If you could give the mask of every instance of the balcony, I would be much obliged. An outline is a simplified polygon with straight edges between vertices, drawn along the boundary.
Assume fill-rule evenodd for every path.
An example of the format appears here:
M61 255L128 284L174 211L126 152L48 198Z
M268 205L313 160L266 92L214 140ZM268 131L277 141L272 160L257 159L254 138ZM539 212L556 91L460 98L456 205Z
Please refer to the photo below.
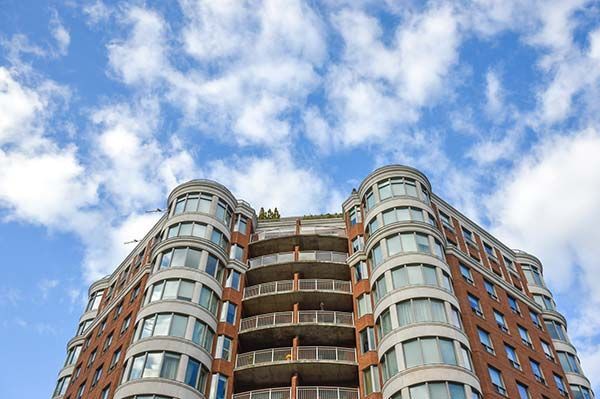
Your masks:
M250 284L256 284L273 280L282 275L291 275L297 272L306 278L318 278L349 279L349 271L346 262L348 255L346 252L327 251L299 251L296 257L294 252L284 252L264 255L249 259L248 263L250 268L247 272L246 275Z
M254 258L265 255L292 251L296 245L305 250L315 250L345 252L348 250L348 242L346 233L344 228L327 226L300 226L299 235L294 228L285 228L260 231L252 235L249 248L249 256Z
M350 385L355 384L358 377L355 349L351 348L320 346L301 346L299 347L291 347L275 348L244 353L237 355L235 370L234 368L237 389L257 388L267 382L273 385L288 384L293 373L298 373L304 383L319 385L324 384L333 384Z
M334 387L303 387L296 387L296 399L358 399L358 388ZM233 399L290 399L292 388L288 387L283 388L274 388L238 393L233 395Z
M322 304L328 309L347 311L352 311L351 282L346 280L322 279L300 279L296 281L292 280L275 281L251 286L244 289L244 310L247 315L253 315L290 310L295 303L302 303L303 308L320 309ZM262 299L269 296L268 300Z
M302 336L303 342L318 345L329 345L333 344L353 346L355 342L353 313L349 312L310 310L292 311L263 314L242 319L240 326L240 339L245 349L257 349L267 341L270 346L277 345L286 345L293 336Z

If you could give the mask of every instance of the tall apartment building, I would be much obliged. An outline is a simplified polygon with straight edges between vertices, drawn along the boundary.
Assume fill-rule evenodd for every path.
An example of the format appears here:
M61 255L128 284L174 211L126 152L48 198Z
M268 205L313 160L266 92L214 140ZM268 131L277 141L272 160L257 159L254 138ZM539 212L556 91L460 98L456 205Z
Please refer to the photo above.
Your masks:
M90 300L73 338L68 342L66 360L52 398L77 399L201 399L373 399L582 398L593 398L589 380L582 373L576 350L567 337L567 321L558 311L543 278L543 267L536 257L517 250L513 251L433 193L428 178L413 168L391 165L372 172L342 205L343 217L305 217L258 221L254 209L218 183L197 179L176 187L168 198L167 212L115 271L89 288Z

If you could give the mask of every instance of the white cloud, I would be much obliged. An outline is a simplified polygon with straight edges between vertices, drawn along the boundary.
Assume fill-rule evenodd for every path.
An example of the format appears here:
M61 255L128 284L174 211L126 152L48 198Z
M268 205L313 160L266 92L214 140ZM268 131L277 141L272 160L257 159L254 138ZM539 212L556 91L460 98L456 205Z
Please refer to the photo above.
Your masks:
M317 171L295 163L287 153L280 152L269 157L247 156L213 162L211 169L207 171L207 176L227 186L238 198L246 200L256 209L262 207L266 209L277 207L283 216L296 216L308 213L339 212L342 200L342 195L332 187L331 183Z
M50 291L55 288L59 285L59 280L55 279L44 279L39 282L38 281L38 286L42 300L46 300Z
M595 316L600 305L600 292L597 288L597 277L600 273L600 264L596 261L600 256L600 232L597 227L600 220L600 169L600 132L595 128L589 128L574 134L548 138L535 149L533 156L524 160L500 185L500 190L493 195L488 203L493 225L493 232L510 244L519 247L540 257L544 265L544 276L558 298L559 306L566 301L574 301L571 294L577 291L579 307L568 309L571 336L578 342L586 344L578 346L582 351L582 362L588 371L599 371L600 359L593 349L600 338L600 318ZM587 375L599 375L593 372Z
M88 19L87 22L91 25L95 25L108 19L112 13L112 11L102 0L97 0L92 3L87 4L83 7L83 11L86 15Z
M52 17L50 21L50 31L52 35L56 42L58 49L58 53L61 55L67 55L71 39L69 32L63 24L59 17L57 12L55 10L52 14Z
M485 109L488 114L493 117L496 117L502 113L504 109L504 95L502 86L499 78L497 74L493 71L488 71L486 75L486 107Z

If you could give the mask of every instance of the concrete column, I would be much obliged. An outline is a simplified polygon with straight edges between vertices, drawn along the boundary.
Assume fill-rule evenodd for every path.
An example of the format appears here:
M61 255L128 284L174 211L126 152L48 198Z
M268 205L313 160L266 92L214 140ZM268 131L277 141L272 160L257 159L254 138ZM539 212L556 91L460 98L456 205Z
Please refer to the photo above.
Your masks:
M298 235L300 234L301 228L301 220L298 218L295 223L295 234Z
M298 354L299 338L300 337L296 336L293 338L292 347L292 360L297 360L298 358Z
M299 303L295 303L293 306L293 317L292 322L295 324L299 322L299 313L298 315L299 309Z
M298 291L299 289L299 284L300 274L297 272L295 272L293 278L293 289L294 291Z
M297 399L298 378L299 380L297 372L292 375L291 382L291 399Z
M295 245L297 246L294 246L294 251L293 258L294 256L294 261L298 261L299 259L299 255L300 249L299 245Z

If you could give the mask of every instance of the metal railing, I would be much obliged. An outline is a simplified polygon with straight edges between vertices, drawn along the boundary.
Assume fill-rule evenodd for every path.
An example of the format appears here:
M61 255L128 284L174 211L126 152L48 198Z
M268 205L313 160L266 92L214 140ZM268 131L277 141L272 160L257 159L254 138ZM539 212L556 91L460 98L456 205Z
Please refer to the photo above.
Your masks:
M351 293L351 285L349 281L342 280L322 279L300 279L298 282L298 291L327 291L334 292ZM283 280L281 281L269 282L244 288L244 299L252 298L257 296L280 293L286 292L290 292L294 290L294 280Z
M300 235L319 235L328 236L347 237L346 232L344 228L317 226L300 226ZM251 242L254 242L267 239L288 236L292 236L296 235L296 228L289 228L282 229L277 229L261 231L252 234L251 238Z
M353 314L348 312L327 311L313 310L298 311L297 324L318 323L325 323L348 326L353 326ZM254 329L265 328L281 325L295 324L293 311L278 312L259 315L242 319L240 326L240 332Z
M346 253L330 251L300 251L298 261L305 261L331 262L340 263L345 263L348 256L348 254ZM265 255L258 257L249 259L248 263L251 268L256 268L276 264L290 262L294 262L294 252L286 252L282 253L278 253Z
M358 388L333 387L297 387L297 399L358 399Z
M358 399L358 388L334 387L319 387L305 386L296 388L297 395L296 396L297 399ZM274 388L252 391L233 394L233 399L291 399L291 387L284 387L282 388Z
M311 346L301 347L296 347L297 355L293 356L294 348L290 347L269 349L243 353L238 355L236 361L236 367L241 367L254 366L264 364L297 361L326 361L349 362L356 362L355 348L330 347L324 346Z

